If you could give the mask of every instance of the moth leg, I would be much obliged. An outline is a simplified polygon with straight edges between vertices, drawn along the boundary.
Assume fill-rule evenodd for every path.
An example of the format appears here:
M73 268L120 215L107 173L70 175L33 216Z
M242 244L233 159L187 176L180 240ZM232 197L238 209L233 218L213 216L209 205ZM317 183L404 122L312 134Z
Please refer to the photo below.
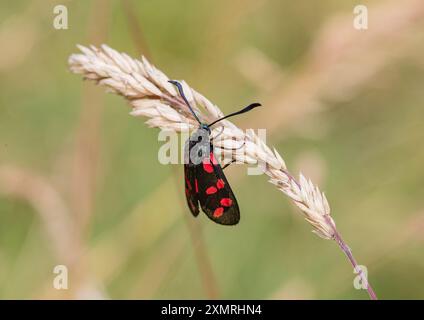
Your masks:
M231 164L237 161L235 160L237 159L232 159L231 162L230 162L225 165L223 166L225 167L222 167L223 170L229 166Z
M213 136L210 140L210 141L213 145L214 138L215 139L217 138L224 132L225 128L224 126L221 126L222 130L214 137Z
M213 147L219 148L225 150L234 150L232 151L238 150L244 147L245 146L245 142L243 142L239 147L233 148L227 148L220 146L215 146Z

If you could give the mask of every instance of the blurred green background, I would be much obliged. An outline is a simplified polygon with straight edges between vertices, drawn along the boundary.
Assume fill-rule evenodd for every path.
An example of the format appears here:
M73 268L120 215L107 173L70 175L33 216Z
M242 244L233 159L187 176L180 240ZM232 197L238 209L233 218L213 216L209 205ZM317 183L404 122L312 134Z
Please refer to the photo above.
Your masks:
M338 228L360 263L368 268L369 278L378 296L385 299L424 299L424 263L424 183L424 109L424 3L420 0L363 1L369 8L369 29L360 31L353 28L355 1L222 0L212 1L119 0L75 1L26 1L0 2L0 253L0 298L35 298L198 299L211 298L250 299L368 299L365 291L353 288L354 273L336 243L318 238L288 199L269 184L265 176L246 176L246 166L233 166L225 170L239 201L242 218L238 227L217 226L202 215L194 220L185 205L181 165L162 166L157 160L158 130L147 128L139 118L130 117L125 101L68 72L67 58L77 51L76 44L107 44L136 58L143 54L170 77L184 79L227 113L256 100L265 107L233 120L243 128L268 128L267 143L277 148L295 175L302 171L326 192ZM69 290L53 289L54 267L63 264L69 268ZM53 29L54 8L58 3L68 7L69 30Z

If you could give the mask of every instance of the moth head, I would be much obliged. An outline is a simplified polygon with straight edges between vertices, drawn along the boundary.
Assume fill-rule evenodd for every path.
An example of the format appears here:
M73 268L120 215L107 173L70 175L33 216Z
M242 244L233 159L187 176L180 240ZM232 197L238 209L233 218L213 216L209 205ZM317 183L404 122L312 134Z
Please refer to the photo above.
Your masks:
M200 129L207 131L210 135L211 134L211 130L209 126L207 124L203 123L200 125Z

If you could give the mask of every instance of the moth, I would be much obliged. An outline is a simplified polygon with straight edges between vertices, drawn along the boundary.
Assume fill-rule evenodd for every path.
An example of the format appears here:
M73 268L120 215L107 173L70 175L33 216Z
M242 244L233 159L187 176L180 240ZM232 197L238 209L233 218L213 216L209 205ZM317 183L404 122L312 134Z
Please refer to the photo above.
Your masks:
M214 155L214 148L211 137L211 127L222 120L233 116L247 112L262 105L258 103L253 103L237 112L235 112L216 120L209 124L202 123L191 106L184 93L182 86L177 80L168 81L176 86L180 95L198 123L199 127L189 138L185 143L184 154L185 158L184 167L185 191L187 204L193 216L197 217L199 213L199 206L206 215L214 222L223 225L234 225L238 223L240 219L240 210L235 196L227 180L223 170L234 161L233 161L222 167L216 159Z

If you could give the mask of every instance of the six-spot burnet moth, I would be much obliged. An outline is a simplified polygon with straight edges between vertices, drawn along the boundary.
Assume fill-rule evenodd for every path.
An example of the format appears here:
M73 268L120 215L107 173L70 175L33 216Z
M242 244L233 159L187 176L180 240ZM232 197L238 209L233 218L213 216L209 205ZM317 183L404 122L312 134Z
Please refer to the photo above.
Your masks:
M253 103L239 111L228 115L216 120L209 124L202 123L192 108L184 94L182 86L177 80L168 81L176 86L185 103L199 124L199 128L190 137L186 142L184 151L185 157L184 167L185 189L186 199L190 210L195 217L199 214L199 202L203 211L210 219L219 224L226 225L234 225L238 223L240 219L240 213L237 201L225 176L223 171L231 162L226 165L222 168L215 158L213 150L213 145L210 137L211 131L210 127L220 121L229 117L247 112L261 104L257 103Z

